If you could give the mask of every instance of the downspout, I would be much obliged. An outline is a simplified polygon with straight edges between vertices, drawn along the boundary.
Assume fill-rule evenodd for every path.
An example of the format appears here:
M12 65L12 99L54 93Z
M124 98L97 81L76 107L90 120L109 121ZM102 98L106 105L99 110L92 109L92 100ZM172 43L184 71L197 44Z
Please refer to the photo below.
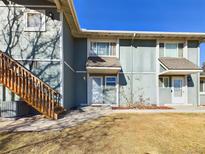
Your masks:
M133 60L134 60L133 56L134 54L133 53L134 41L136 34L137 33L134 33L131 41L131 49L132 61L131 74L131 103L133 103L133 63L134 65Z

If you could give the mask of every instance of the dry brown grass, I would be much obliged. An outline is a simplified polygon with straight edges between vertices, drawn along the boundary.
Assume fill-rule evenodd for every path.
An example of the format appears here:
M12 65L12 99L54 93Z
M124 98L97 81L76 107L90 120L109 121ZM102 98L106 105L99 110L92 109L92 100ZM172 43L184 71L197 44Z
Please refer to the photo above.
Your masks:
M136 153L148 153L152 154L159 153L175 153L173 154L182 153L188 154L195 153L205 153L205 114L182 114L170 113L168 114L116 114L109 116L100 118L96 120L82 124L72 128L66 129L62 131L50 132L33 132L11 133L4 133L0 134L0 153L21 153L19 154L28 153L60 153L58 154L65 153L104 153L108 154L121 153L129 154Z

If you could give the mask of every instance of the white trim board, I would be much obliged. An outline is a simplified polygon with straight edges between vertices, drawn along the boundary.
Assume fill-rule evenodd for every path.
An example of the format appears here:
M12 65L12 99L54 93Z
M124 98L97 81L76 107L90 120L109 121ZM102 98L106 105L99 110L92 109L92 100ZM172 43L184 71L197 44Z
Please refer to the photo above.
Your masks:
M58 8L54 5L19 5L15 4L17 5L0 5L0 7L14 7L23 8L27 7L30 8L28 7L33 8Z
M159 59L160 52L159 54L160 50L159 43L160 43L158 39L157 41L156 48L156 97L157 105L159 106L160 105L159 96L159 79L160 67L160 63L158 62L161 62L157 59Z
M62 81L61 82L61 86L62 100L61 99L63 106L64 104L64 85L65 87L64 82L65 84L64 79L64 44L63 40L64 36L63 23L64 25L63 20L63 13L61 12L60 14L61 28L60 44L60 53L61 61L60 59L61 65L61 77L60 77Z
M119 72L119 74L158 74L155 72Z
M87 70L96 70L94 69L99 70L107 70L105 69L112 70L121 70L121 68L119 67L87 67Z
M45 32L46 30L46 11L45 9L41 9L35 10L26 9L24 13L24 32ZM40 27L32 27L34 26L28 27L28 18L29 20L28 15L30 14L40 14L41 23L39 23L40 25Z
M61 59L17 59L13 58L17 61L33 61L46 62L61 62Z
M183 75L184 72L185 72L189 74L203 72L202 70L167 70L169 71L165 71L159 74L162 75L175 75L175 73L179 73L177 74L178 76L181 72L182 74L181 75ZM171 74L166 74L169 73ZM184 74L185 75L186 75L188 74Z

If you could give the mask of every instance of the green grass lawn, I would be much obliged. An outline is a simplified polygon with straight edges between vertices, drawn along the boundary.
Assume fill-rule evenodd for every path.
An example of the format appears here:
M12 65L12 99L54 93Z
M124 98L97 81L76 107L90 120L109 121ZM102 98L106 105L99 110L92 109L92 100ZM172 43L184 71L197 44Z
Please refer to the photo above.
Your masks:
M67 129L61 131L45 132L33 132L11 133L0 133L0 153L17 153L21 154L28 153L59 153L57 154L66 153L103 153L110 154L121 153L125 154L140 153L154 154L163 153L167 154L171 153L188 154L205 153L205 114L178 114L174 113L154 114L120 114L120 113L104 117Z

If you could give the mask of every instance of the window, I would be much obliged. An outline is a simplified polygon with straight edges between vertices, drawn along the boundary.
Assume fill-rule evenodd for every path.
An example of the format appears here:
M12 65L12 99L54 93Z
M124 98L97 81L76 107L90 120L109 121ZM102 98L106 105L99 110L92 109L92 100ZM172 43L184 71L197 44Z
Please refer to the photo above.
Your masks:
M90 55L93 56L116 56L116 43L114 42L91 42L90 45Z
M204 80L200 80L200 91L201 93L205 93L205 78Z
M41 10L35 11L36 10L31 10L25 13L25 31L45 31L45 10Z
M116 86L116 77L112 76L114 77L106 77L105 80L106 86Z
M160 50L160 57L183 57L183 50L184 46L183 43L161 43L159 44Z
M178 57L178 55L177 44L173 43L167 43L165 46L165 56L168 57Z
M169 77L160 77L159 80L159 86L163 88L168 88L169 86Z

